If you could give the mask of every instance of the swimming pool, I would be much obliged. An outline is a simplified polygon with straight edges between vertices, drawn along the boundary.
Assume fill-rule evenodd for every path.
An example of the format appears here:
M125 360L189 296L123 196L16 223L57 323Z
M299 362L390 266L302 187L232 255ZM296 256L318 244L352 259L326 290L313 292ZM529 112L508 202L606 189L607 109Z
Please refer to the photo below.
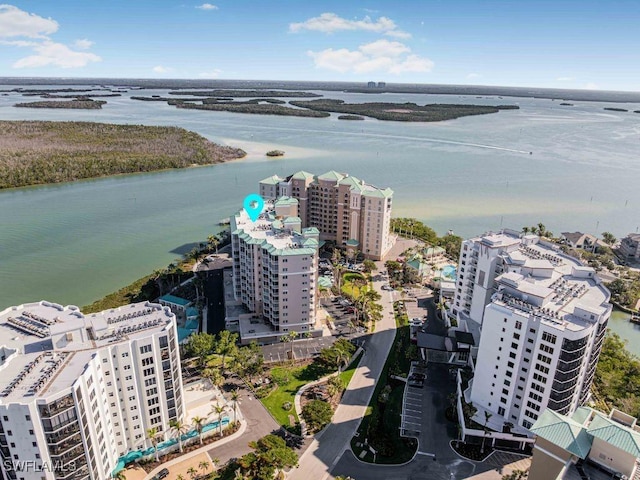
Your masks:
M456 267L452 265L445 265L441 270L441 277L444 279L455 281L457 276Z

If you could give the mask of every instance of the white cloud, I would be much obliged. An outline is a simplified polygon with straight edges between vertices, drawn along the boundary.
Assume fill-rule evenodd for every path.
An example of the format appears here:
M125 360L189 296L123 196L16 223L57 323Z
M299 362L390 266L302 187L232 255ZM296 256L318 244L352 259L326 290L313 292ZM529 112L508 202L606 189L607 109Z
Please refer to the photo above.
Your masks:
M410 48L399 42L382 39L359 47L359 50L366 55L369 55L375 57L387 56L396 57L404 53L411 52Z
M562 82L570 82L576 80L572 77L559 77L555 80L557 81Z
M481 78L482 76L481 74L475 73L470 73L465 77L470 80L473 79Z
M11 5L2 4L0 7L0 37L14 37L19 36L33 38L46 38L46 35L54 33L58 30L59 24L51 18L47 19L39 16L35 14L31 14Z
M201 78L211 78L209 79L218 78L220 74L223 71L219 69L214 69L214 70L207 72L202 72L197 75Z
M218 10L218 7L215 5L208 3L202 3L204 4L195 7L195 8L203 10Z
M72 68L83 67L92 62L98 62L102 60L101 57L89 52L80 52L74 51L65 45L60 43L56 43L46 39L45 41L32 47L36 54L21 59L13 64L13 68L30 68L48 66L54 66L64 68Z
M173 68L169 67L161 66L163 65L154 66L152 70L156 73L168 73L173 71Z
M79 39L74 42L74 47L82 50L86 50L90 48L94 45L94 42L87 39Z
M311 31L317 31L330 34L339 31L366 31L383 34L398 38L410 38L411 34L397 29L397 26L394 21L386 17L380 17L374 21L367 15L361 20L349 20L341 17L334 13L322 13L320 16L311 18L303 22L293 23L289 24L289 31L295 33L306 30Z
M384 39L367 44L361 45L357 50L339 49L335 50L331 48L318 52L308 51L308 55L313 58L316 68L328 69L342 73L350 72L355 73L385 72L392 74L401 74L407 72L430 72L435 64L429 59L411 53L410 48L399 42L391 42Z
M33 54L18 60L13 64L13 68L33 68L47 66L53 66L63 68L70 68L83 67L92 62L98 62L102 60L98 55L92 53L75 51L68 46L54 41L48 36L58 31L59 25L56 21L50 18L44 18L32 13L29 13L11 5L1 4L0 9L0 38L24 37L23 39L11 40L0 40L0 44L10 46L22 48L29 48L33 50ZM86 39L79 39L73 44L76 49L86 50L94 44Z

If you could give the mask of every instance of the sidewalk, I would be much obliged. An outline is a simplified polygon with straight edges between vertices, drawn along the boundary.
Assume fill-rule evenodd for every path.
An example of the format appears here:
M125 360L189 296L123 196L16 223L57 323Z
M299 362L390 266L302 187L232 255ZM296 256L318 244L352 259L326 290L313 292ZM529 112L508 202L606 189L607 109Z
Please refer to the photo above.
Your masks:
M381 373L394 340L396 327L393 312L393 298L390 292L382 290L383 280L373 281L374 288L382 295L383 317L377 324L375 332L366 343L366 351L335 413L331 424L318 434L299 460L299 467L290 472L289 477L293 480L322 480L329 477L329 472L349 447L349 443L365 414L377 380ZM376 262L379 272L384 270L384 262ZM397 245L395 250L400 250L405 245Z
M148 480L152 479L154 475L164 468L169 469L174 479L177 474L182 473L192 466L197 470L199 469L198 465L202 460L201 458L193 459L202 454L206 455L206 461L210 460L207 452L232 441L238 438L244 434L247 427L246 420L240 420L240 427L238 431L231 435L213 443L204 445L197 449L162 464L146 475L144 480Z

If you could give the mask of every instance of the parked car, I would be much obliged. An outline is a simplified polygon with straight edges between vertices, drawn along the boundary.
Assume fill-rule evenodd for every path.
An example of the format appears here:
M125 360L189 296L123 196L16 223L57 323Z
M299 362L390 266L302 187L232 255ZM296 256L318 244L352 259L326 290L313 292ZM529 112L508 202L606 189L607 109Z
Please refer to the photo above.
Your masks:
M155 480L161 480L163 479L169 475L169 471L166 467L161 470L152 478Z

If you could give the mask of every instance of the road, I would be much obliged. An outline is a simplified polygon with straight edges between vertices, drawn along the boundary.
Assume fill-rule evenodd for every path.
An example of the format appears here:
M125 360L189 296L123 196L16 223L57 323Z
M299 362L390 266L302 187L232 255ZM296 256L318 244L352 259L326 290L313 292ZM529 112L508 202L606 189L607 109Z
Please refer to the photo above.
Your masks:
M208 451L210 458L216 458L220 460L219 464L223 464L232 458L238 458L253 450L247 445L251 441L257 440L268 434L274 433L280 429L280 426L264 407L242 383L229 380L239 389L240 395L240 408L244 417L247 422L247 428L245 433L240 437L230 442L220 446L214 447Z
M288 475L293 480L323 480L329 477L330 471L340 458L345 450L349 448L349 443L365 413L377 381L381 373L395 336L395 320L393 314L393 298L391 292L382 290L383 280L379 278L373 282L374 288L382 295L383 317L377 324L375 331L366 342L365 353L335 413L331 424L315 438L299 460L299 466ZM394 258L407 247L404 242L396 245L388 258ZM384 270L383 262L376 262L380 272Z

